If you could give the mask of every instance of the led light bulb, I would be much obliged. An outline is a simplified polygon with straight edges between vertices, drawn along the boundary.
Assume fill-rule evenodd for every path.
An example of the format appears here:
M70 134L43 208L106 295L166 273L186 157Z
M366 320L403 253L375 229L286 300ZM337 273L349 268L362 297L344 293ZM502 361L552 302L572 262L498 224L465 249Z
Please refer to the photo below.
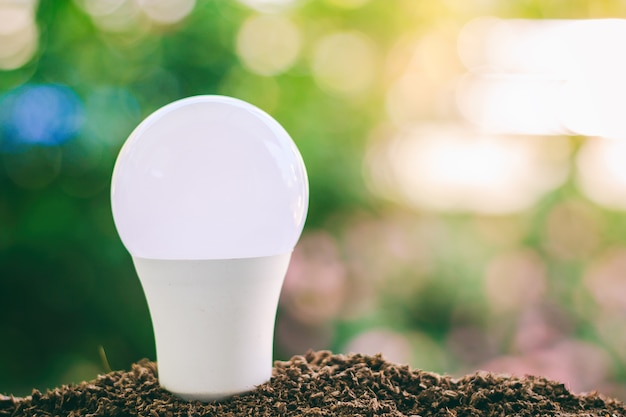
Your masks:
M299 152L289 135L271 116L246 102L223 96L196 96L174 102L156 111L137 127L122 147L114 168L111 191L113 218L122 241L131 255L147 299L154 328L160 384L173 393L189 400L217 400L251 390L271 378L274 324L279 295L293 249L302 231L308 207L308 183L305 167Z

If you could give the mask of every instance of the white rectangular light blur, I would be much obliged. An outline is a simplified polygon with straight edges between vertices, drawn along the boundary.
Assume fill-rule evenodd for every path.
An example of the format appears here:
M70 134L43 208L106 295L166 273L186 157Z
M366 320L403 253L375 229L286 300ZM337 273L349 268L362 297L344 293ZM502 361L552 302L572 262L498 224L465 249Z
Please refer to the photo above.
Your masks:
M458 53L468 72L459 84L457 95L459 109L465 118L487 131L541 135L568 134L613 137L626 137L626 56L623 52L623 46L626 41L626 19L574 20L509 20L493 18L480 18L467 23L458 37Z

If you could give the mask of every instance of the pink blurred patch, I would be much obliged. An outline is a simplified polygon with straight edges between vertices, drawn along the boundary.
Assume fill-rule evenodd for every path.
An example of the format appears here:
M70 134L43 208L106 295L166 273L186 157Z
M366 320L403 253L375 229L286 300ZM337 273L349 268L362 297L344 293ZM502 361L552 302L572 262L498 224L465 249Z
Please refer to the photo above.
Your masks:
M594 344L572 340L564 340L557 344L520 356L501 356L483 364L481 368L488 371L515 375L519 376L528 375L541 376L564 383L571 390L578 393L591 391L600 389L603 382L609 375L611 363L608 353Z

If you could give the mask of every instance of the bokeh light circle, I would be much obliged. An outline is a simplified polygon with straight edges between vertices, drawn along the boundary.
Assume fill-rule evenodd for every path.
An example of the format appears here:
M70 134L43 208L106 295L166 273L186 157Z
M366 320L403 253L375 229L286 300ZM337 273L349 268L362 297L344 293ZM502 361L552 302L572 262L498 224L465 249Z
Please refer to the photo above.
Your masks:
M25 1L21 2L0 2L0 70L13 70L21 67L33 58L38 46L39 30L35 21L34 10L34 2L30 1Z
M293 6L299 0L237 0L241 3L251 8L261 12L268 13L273 13L281 11L289 8Z
M285 71L294 63L298 56L301 45L299 29L291 21L284 17L276 15L262 15L249 18L243 24L237 36L237 53L244 65L253 72L265 76L275 75Z
M626 210L626 166L624 162L626 158L626 141L618 139L609 139L597 137L587 139L579 151L576 162L577 168L577 185L586 195L590 199L596 203L612 209Z
M170 25L179 22L191 13L195 5L195 0L136 0L145 15L152 21L156 23Z
M355 95L363 92L371 86L377 72L377 62L374 44L365 34L358 32L341 32L328 35L319 40L314 49L312 67L314 77L319 86L332 93L348 96Z
M48 146L62 144L76 135L82 126L84 117L84 112L81 100L73 90L66 86L55 84L29 84L12 90L0 98L0 130L3 140L1 144L2 150L7 151L25 146L39 145Z

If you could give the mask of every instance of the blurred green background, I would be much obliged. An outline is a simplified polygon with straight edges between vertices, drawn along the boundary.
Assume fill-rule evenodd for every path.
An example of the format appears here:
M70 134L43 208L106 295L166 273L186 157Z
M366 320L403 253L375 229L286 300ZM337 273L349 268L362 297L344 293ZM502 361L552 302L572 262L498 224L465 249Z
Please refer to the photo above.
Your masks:
M618 0L301 0L0 0L0 392L20 395L94 377L106 370L100 352L104 350L112 369L126 369L141 357L155 358L151 323L144 297L129 256L117 236L110 211L109 184L115 157L126 137L145 116L173 100L197 94L224 94L247 100L273 115L291 133L307 165L310 182L310 206L306 229L295 252L281 298L276 329L275 357L280 360L312 349L383 354L389 359L429 370L459 375L479 369L545 375L565 382L575 391L595 390L626 400L626 165L625 146L598 137L570 133L484 136L464 118L457 87L469 69L458 37L475 18L583 19L626 16L626 2Z

